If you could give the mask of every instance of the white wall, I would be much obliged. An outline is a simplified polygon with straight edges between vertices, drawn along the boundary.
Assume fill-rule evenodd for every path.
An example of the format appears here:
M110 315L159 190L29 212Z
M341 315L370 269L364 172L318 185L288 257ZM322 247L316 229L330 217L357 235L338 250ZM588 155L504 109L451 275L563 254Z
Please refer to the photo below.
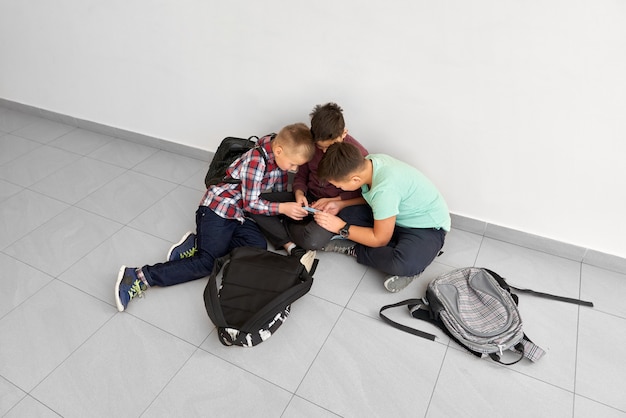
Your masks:
M390 153L421 168L440 187L454 213L626 258L626 175L623 165L626 149L626 2L607 0L463 1L395 0L391 2L358 0L302 2L293 1L117 0L0 0L0 97L17 102L213 151L223 136L263 134L295 121L307 121L312 105L333 100L344 107L350 132L373 151Z

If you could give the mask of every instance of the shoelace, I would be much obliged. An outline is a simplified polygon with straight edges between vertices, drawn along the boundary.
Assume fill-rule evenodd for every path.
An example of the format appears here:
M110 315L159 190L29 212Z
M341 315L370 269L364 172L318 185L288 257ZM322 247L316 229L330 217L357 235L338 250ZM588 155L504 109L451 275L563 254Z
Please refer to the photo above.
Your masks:
M144 296L144 289L142 289L140 280L135 280L128 292L130 299L132 299L135 297L143 298Z
M193 256L197 252L197 248L195 247L193 247L183 252L181 252L180 256L181 260L183 258L188 258Z

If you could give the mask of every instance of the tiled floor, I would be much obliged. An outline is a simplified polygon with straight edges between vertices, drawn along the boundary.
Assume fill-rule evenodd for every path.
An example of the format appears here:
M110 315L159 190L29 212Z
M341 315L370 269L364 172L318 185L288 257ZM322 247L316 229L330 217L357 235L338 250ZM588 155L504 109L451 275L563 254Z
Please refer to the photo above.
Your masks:
M183 417L206 416L297 417L609 417L626 416L626 303L626 275L620 274L458 230L449 233L444 253L417 282L398 295L384 292L380 273L356 264L352 258L338 254L318 254L320 263L311 292L292 305L292 315L274 337L252 349L222 347L206 314L202 297L206 279L172 287L150 289L143 300L133 301L126 312L118 314L113 298L113 283L120 264L138 265L162 260L171 244L194 225L194 211L202 193L206 162L105 136L0 107L0 417ZM593 309L521 295L520 307L527 334L548 352L538 363L523 362L508 368L469 355L441 334L435 343L390 328L378 318L379 306L422 294L428 280L455 267L489 266L517 285L595 301ZM411 323L405 311L397 311L392 317ZM434 332L428 324L413 324Z

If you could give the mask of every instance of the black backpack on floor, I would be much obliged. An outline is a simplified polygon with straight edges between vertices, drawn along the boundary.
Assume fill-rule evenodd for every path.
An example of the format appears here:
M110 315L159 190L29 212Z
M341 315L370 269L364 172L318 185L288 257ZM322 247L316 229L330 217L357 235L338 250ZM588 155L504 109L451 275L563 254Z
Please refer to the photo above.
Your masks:
M246 152L256 147L263 158L267 163L267 158L264 151L257 147L257 143L259 139L257 136L252 136L247 139L243 138L227 137L222 140L211 161L205 179L205 183L206 187L220 183L239 183L240 180L226 177L226 171L233 162L239 158ZM270 134L273 140L276 134Z
M218 338L222 344L229 346L233 345L251 347L259 344L272 336L290 314L290 305L309 291L312 285L314 272L319 260L311 258L312 264L309 272L298 258L279 254L258 248L250 247L237 247L229 254L215 261L214 268L204 292L204 299L207 312L217 331Z

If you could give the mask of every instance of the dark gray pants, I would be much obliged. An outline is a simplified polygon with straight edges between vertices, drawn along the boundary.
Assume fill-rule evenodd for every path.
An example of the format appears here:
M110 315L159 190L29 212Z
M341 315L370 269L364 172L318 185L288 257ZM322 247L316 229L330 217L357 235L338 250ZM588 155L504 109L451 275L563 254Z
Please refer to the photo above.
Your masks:
M440 251L444 244L446 232L442 229L426 228L405 228L396 225L394 232L390 241L386 246L371 248L357 243L355 250L358 263L373 267L390 275L411 276L423 272L427 266L431 264Z
M249 215L257 224L270 243L276 248L282 248L285 243L292 242L306 250L320 250L335 234L319 226L314 220L312 215L307 216L301 221L296 221L284 215L275 216L257 215ZM338 215L345 221L353 225L369 226L373 225L373 216L369 205L355 205L343 209ZM260 194L262 198L274 202L294 202L295 198L293 192L273 192ZM306 196L309 201L318 200L313 196Z

